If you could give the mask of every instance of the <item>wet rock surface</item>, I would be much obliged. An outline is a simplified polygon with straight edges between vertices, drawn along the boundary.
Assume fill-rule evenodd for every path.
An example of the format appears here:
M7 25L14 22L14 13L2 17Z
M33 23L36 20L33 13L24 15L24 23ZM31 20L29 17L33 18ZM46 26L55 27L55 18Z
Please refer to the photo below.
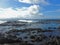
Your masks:
M55 36L55 35L48 35L49 33L54 32L54 30L42 30L42 29L38 29L36 28L36 29L32 28L31 29L17 30L16 29L13 29L9 31L4 33L0 33L0 44L2 45L2 44L5 45L6 44L6 45L16 45L17 44L17 45L60 45L60 36ZM47 33L48 32L48 34L47 35L43 33ZM47 36L48 35L48 36Z
M6 22L6 23L0 24L0 28L2 28L2 29L0 29L0 45L60 45L60 26L57 27L55 27L55 24L52 25L53 27L50 26L49 24L50 24L50 21L47 22L41 22L41 23L44 23L43 25L40 24L40 22L36 23L19 22L19 21L14 21L14 22ZM47 28L40 28L41 27L43 26L43 27L47 27L48 26L48 29ZM45 26L44 24L48 24L48 25ZM1 26L4 26L3 28ZM23 27L23 29L21 27ZM53 31L52 29L54 29ZM56 31L55 29L57 29ZM7 27L6 26L7 25ZM19 28L17 29L17 28ZM60 22L59 22L60 23ZM40 24L40 25L39 24ZM41 26L40 25L41 25ZM49 26L48 25L49 25ZM54 26L53 25L54 25ZM9 27L8 27L9 26ZM36 26L36 27L35 26ZM38 27L37 26L38 26ZM5 28L4 27L5 27ZM32 28L33 27L33 28ZM37 27L37 28L36 27ZM39 27L39 28L38 27ZM6 31L7 30L7 31Z

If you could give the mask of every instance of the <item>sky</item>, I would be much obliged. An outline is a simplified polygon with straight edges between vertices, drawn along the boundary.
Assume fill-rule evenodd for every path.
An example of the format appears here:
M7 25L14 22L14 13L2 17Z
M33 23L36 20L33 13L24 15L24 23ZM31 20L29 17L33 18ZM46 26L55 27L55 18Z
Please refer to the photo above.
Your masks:
M0 0L0 19L60 19L60 0Z

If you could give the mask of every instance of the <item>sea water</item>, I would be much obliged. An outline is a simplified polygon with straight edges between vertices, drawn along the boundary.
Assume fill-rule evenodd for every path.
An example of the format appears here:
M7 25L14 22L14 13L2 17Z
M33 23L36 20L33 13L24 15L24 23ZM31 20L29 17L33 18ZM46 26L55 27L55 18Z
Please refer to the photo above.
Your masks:
M18 26L10 26L12 25L8 26L7 25L5 26L1 26L0 24L0 31L6 31L10 30L14 28L15 29L22 30L28 28L26 29L31 28L40 28L46 30L57 30L58 27L60 27L60 23L57 23L57 21L53 22L53 21L48 22L43 20L17 20L20 21L19 24L21 22L25 22L26 25L20 26L16 27ZM6 22L4 21L3 21L4 23ZM0 20L0 22L1 22L1 21ZM42 22L43 22L43 23L42 24ZM44 22L45 22L45 23L44 24ZM47 23L46 24L46 22L47 22ZM12 23L11 22L11 24L12 24ZM23 23L21 23L21 24L22 24Z

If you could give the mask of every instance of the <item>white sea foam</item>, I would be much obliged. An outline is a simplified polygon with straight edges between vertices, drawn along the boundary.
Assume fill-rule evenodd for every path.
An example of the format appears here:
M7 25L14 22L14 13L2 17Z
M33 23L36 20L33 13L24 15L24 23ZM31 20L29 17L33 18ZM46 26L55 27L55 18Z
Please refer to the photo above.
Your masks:
M7 22L8 21L0 21L0 24Z
M28 20L19 20L17 21L26 22L32 22L34 21Z
M37 22L39 21L31 20L19 20L17 21L26 22L30 23L33 22Z

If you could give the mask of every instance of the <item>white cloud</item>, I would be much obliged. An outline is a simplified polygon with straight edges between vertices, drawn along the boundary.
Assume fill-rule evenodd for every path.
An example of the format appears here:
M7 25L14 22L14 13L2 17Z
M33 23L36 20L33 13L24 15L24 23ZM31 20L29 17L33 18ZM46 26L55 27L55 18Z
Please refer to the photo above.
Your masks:
M18 1L24 3L35 4L45 4L49 5L48 1L47 3L46 0L20 0Z
M11 18L31 18L33 16L39 15L43 15L43 14L39 12L39 6L37 5L33 5L29 7L25 7L18 9L18 8L15 10L11 8L5 8L7 9L0 8L0 19L4 19Z

